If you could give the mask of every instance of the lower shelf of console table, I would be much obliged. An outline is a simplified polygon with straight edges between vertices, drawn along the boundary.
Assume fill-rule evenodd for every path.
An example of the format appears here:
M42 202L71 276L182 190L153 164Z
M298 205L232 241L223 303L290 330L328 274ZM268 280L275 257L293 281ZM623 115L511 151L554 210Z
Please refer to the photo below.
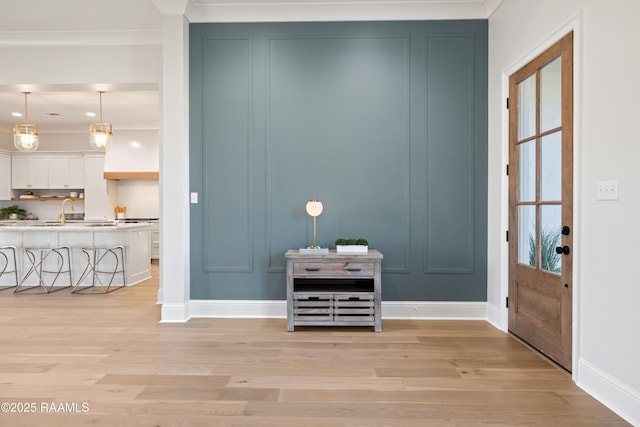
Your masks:
M285 252L287 267L287 331L294 331L295 326L372 326L376 332L381 332L381 264L382 254L374 249L362 254L340 254L333 251L326 253L301 253L295 249Z

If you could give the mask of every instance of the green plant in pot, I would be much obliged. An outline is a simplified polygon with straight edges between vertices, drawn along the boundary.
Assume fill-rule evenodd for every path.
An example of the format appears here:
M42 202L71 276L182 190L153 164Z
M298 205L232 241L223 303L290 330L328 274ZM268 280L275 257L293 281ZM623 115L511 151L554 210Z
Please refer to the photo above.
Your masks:
M335 242L337 252L354 253L368 253L368 240L364 238L347 238L349 239L342 238L338 238Z
M26 211L18 206L17 205L13 205L0 209L0 218L11 218L12 216L15 218L23 217L26 215Z

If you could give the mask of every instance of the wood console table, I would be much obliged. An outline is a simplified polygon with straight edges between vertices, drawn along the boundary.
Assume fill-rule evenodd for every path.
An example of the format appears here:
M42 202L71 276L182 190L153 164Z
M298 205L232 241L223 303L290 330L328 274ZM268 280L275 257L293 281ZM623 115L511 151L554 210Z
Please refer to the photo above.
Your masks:
M382 331L381 316L381 261L383 256L378 250L371 250L362 254L353 254L337 253L334 249L327 253L301 253L297 250L289 250L285 253L286 265L287 307L287 331L294 331L295 326L311 325L318 326L373 326L376 332Z

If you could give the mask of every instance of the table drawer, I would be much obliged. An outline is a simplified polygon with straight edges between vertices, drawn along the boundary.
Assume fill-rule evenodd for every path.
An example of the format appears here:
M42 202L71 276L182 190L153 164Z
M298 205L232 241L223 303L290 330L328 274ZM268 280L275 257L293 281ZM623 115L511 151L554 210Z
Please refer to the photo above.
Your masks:
M329 321L333 320L333 296L329 294L297 294L293 296L293 312L295 320L314 321Z
M334 321L374 321L374 305L375 297L373 293L359 293L357 294L338 294L334 296Z
M315 276L330 277L374 277L374 263L360 262L343 262L339 263L309 262L295 262L293 269L293 274L297 277L311 277Z

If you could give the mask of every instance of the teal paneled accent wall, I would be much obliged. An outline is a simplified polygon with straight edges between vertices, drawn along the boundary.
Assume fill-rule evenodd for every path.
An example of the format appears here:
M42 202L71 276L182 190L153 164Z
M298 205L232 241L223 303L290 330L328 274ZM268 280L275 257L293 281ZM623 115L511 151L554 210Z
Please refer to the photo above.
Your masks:
M319 244L332 247L336 237L364 237L383 254L383 300L486 301L487 21L423 21L409 22L278 23L262 24L191 24L190 37L190 191L199 192L199 203L191 205L191 299L285 299L284 252L313 242L312 219L305 213L305 202L315 197L324 203L324 212L317 219Z

